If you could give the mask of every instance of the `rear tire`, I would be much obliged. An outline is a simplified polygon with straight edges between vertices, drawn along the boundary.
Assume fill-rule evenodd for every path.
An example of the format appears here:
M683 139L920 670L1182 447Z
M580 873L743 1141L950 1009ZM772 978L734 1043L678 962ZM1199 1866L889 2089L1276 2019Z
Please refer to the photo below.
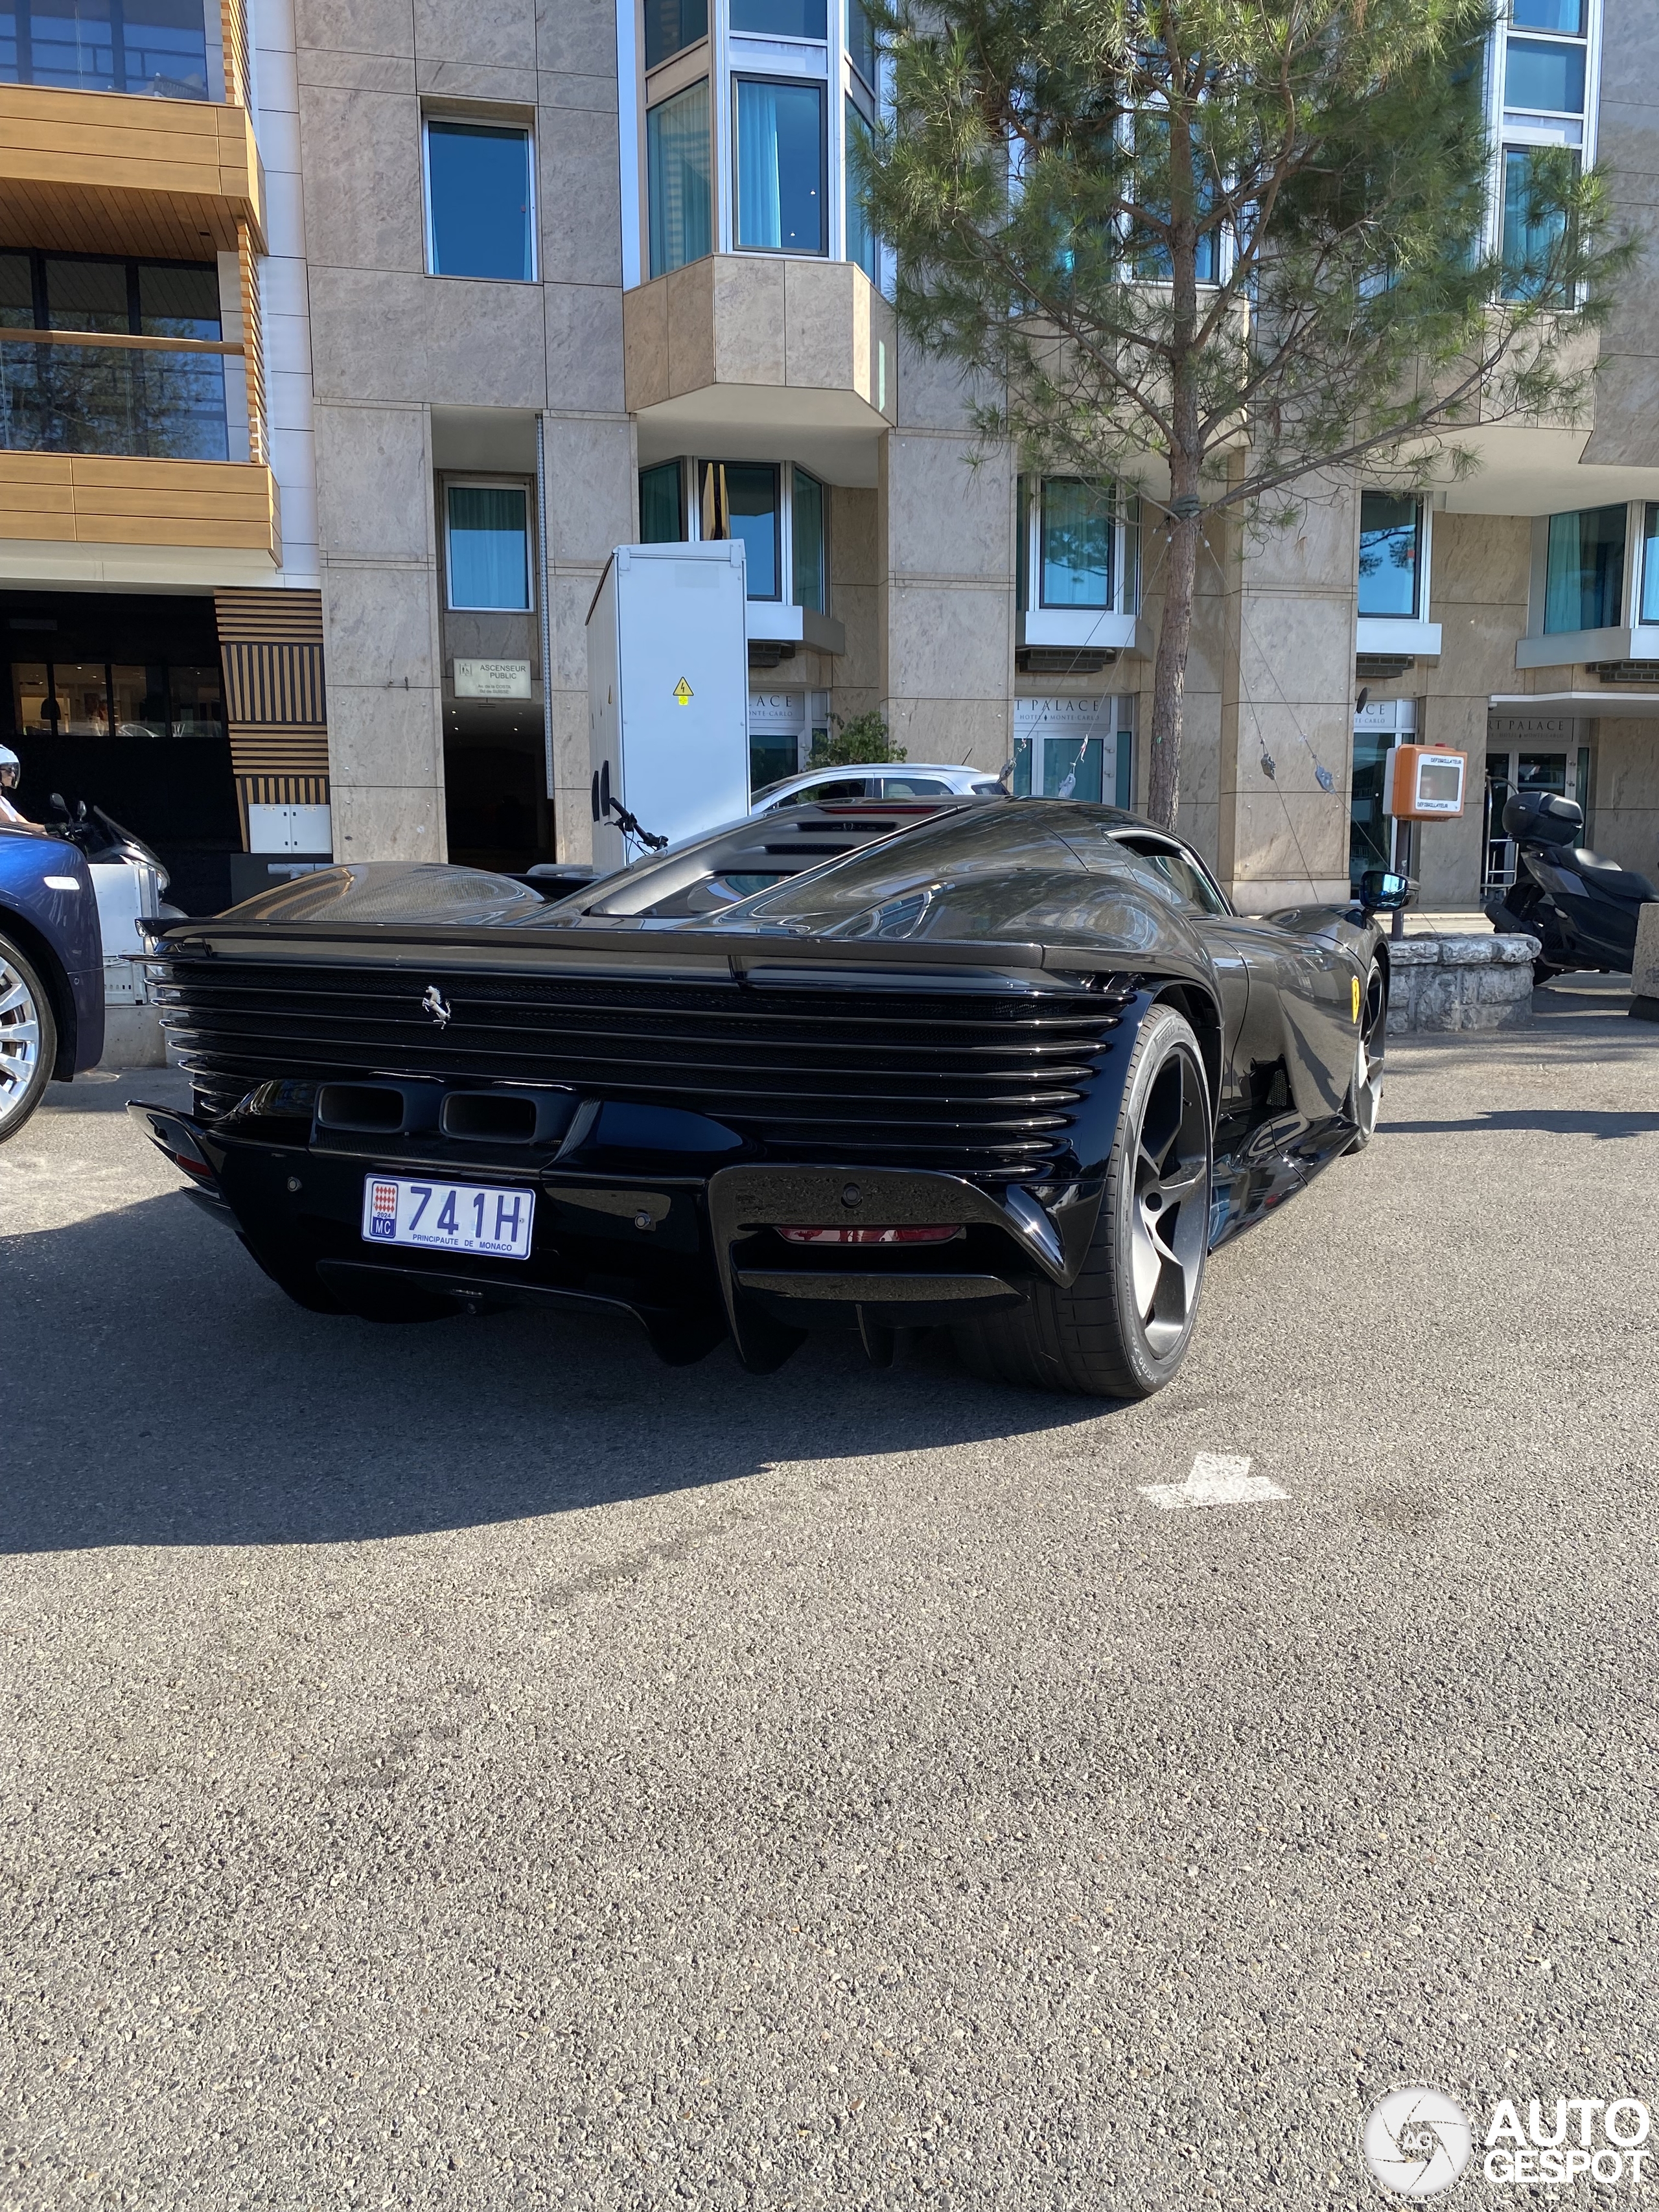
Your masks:
M35 969L9 940L0 936L0 1143L15 1135L41 1103L56 1063L58 1041L52 1000Z
M1174 1007L1156 1006L1147 1014L1134 1047L1094 1236L1078 1279L1068 1290L1042 1281L1023 1309L954 1329L953 1344L963 1364L1006 1382L1118 1400L1144 1399L1164 1386L1182 1364L1195 1322L1209 1236L1212 1141L1212 1105L1208 1079L1196 1035Z

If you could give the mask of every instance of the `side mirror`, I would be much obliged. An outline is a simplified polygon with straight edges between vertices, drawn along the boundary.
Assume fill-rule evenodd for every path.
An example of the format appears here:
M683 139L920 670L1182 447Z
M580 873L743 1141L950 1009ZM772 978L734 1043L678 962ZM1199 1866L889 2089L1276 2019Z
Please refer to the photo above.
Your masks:
M1361 881L1359 904L1365 914L1404 908L1408 903L1412 893L1407 876L1388 871L1373 870L1364 872Z

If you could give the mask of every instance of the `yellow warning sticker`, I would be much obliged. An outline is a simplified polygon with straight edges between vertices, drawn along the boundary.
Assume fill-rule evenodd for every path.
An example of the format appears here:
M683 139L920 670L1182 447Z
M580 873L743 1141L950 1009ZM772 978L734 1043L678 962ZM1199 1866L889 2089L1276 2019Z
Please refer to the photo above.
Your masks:
M684 706L690 702L694 696L691 688L686 679L682 678L674 688L672 694L673 698L678 704Z
M1352 978L1352 1018L1357 1023L1359 1018L1361 1001L1361 988L1358 978Z

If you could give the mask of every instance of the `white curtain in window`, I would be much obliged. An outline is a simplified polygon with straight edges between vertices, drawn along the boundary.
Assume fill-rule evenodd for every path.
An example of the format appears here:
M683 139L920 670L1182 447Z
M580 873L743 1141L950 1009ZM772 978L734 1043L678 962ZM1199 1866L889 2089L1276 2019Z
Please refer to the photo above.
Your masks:
M454 608L527 611L530 605L526 528L526 495L523 489L512 487L450 486L448 492L450 602Z

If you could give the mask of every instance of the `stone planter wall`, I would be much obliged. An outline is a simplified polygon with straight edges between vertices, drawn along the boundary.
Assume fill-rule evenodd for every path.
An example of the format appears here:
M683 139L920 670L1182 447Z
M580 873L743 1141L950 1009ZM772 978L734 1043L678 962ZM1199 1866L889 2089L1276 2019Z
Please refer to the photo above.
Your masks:
M1488 1030L1522 1025L1530 1017L1533 985L1532 963L1539 950L1539 941L1528 934L1412 936L1390 941L1391 986L1388 1034Z

